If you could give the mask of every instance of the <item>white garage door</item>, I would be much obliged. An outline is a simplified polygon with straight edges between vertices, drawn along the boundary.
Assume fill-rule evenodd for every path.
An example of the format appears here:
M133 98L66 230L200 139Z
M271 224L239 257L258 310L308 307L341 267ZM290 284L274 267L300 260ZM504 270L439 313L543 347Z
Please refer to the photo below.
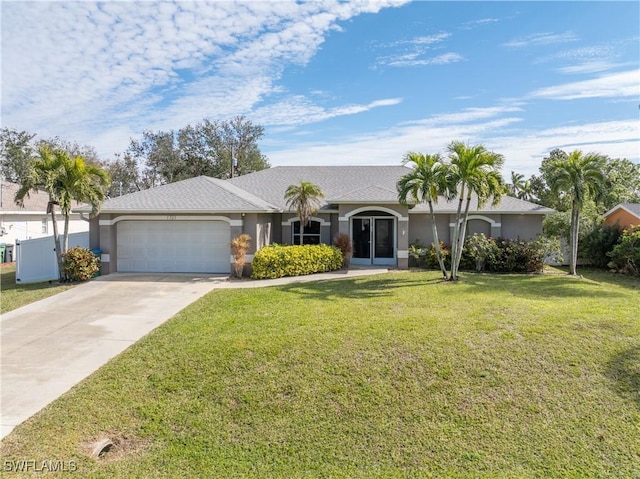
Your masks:
M222 221L122 221L117 224L117 268L119 272L162 272L207 273L230 273L230 225Z

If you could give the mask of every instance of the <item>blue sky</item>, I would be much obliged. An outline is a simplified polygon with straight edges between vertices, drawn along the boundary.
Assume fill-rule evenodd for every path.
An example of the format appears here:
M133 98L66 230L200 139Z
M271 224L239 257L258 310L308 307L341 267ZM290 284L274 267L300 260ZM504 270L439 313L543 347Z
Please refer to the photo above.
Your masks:
M138 138L144 130L173 130L206 119L228 119L241 114L266 128L260 147L273 165L349 164L354 165L399 164L406 151L443 152L452 139L478 143L505 156L504 176L512 170L528 175L536 173L543 157L553 148L582 149L640 162L640 2L406 2L393 0L374 2L139 2L2 2L2 126L93 145L105 160L126 149L131 137Z

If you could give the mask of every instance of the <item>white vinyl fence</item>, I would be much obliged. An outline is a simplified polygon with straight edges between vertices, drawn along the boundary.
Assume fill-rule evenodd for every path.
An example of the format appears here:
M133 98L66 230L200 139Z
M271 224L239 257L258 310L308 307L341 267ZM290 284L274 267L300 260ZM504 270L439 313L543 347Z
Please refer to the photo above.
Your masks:
M55 242L53 236L27 240L17 241L14 253L16 264L16 283L21 284L34 283L59 279L59 275L55 249ZM81 246L89 249L89 232L69 233L68 247ZM60 240L63 241L62 235Z

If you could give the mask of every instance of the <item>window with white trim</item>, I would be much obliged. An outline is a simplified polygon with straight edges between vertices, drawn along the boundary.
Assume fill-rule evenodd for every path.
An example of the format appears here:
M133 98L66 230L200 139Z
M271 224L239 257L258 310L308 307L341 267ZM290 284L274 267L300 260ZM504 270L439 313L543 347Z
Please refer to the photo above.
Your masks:
M307 224L305 225L303 231L303 244L320 244L320 240L321 236L320 232L321 230L321 222L312 220ZM292 244L300 245L300 221L292 222Z
M41 233L45 234L48 233L48 220L45 218L41 220Z

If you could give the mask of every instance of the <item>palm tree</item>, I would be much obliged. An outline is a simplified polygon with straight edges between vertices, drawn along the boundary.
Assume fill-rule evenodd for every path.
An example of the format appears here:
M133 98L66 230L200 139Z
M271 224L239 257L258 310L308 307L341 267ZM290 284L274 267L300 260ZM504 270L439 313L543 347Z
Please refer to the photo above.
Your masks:
M505 189L504 181L499 171L505 161L502 155L488 151L482 145L470 146L459 141L453 141L447 147L449 154L451 174L459 196L459 200L456 214L451 253L451 280L458 280L458 270L465 238L468 215L472 196L476 194L478 201L478 208L482 207L491 197L493 206L498 204ZM466 197L466 206L462 209Z
M509 192L513 197L519 197L520 192L523 190L524 184L524 175L511 171L511 182L508 186Z
M429 209L432 229L433 243L444 280L448 279L447 271L443 260L438 237L436 218L432 204L437 203L439 195L446 195L449 200L453 197L452 186L448 182L449 176L447 167L438 153L433 155L408 152L403 159L403 165L413 164L412 171L401 177L397 184L398 196L400 204L407 206L409 198L417 202L427 202Z
M308 181L302 181L299 185L292 184L287 189L284 195L285 200L288 207L295 210L300 220L300 246L303 242L304 226L308 224L313 214L319 209L322 204L321 199L324 195L320 187Z
M70 158L65 152L59 151L57 154L61 155L61 161L65 166L65 174L60 178L62 187L60 194L60 208L64 217L64 240L63 251L68 250L68 241L69 219L73 201L80 203L87 203L91 208L90 217L94 217L98 213L100 206L104 200L105 196L110 184L109 175L105 170L97 166L86 163L82 157L78 156L74 158Z
M534 198L533 191L533 185L531 180L525 180L524 174L515 173L513 170L511 173L511 183L507 185L508 187L509 194L513 196L526 201L530 201Z
M606 177L604 173L604 159L601 155L594 153L583 154L580 150L575 150L565 158L553 159L548 166L548 182L552 191L556 194L565 193L571 200L571 224L570 241L571 253L569 274L576 275L576 270L580 213L586 200L591 198L597 201L603 197L606 192Z
M109 183L108 174L100 168L92 165L87 165L81 157L71 159L67 153L59 149L53 150L48 145L41 145L38 150L38 156L31 160L29 173L25 176L15 196L15 202L21 207L31 191L41 191L47 193L48 197L47 213L51 214L56 254L60 275L62 275L62 254L67 250L68 238L69 218L73 201L88 202L92 208L92 215L96 214L105 195L105 191ZM57 205L64 217L64 242L61 248L56 214Z

